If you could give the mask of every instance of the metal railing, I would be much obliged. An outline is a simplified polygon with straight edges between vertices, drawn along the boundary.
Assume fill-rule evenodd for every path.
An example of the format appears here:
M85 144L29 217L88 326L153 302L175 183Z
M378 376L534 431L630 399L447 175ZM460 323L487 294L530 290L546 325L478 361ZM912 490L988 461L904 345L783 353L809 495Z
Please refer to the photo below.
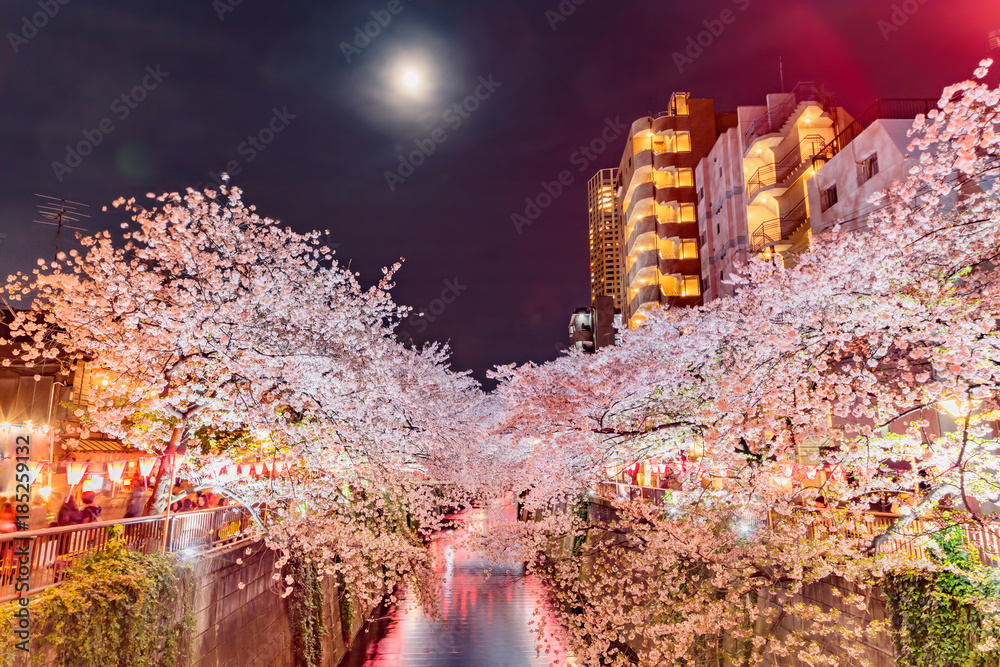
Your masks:
M834 113L836 109L835 104L831 98L819 89L814 82L800 82L782 103L760 116L751 123L744 134L745 141L744 145L746 151L760 137L779 131L788 120L800 102L815 101L828 113Z
M829 159L845 148L865 130L878 120L914 120L919 114L926 114L937 107L938 99L885 99L878 100L866 109L862 114L839 133L815 158L820 161Z
M171 515L168 520L164 515L11 533L0 536L0 603L22 595L32 595L61 581L68 570L81 560L106 548L111 538L111 527L122 526L122 538L129 547L144 553L160 552L164 546L164 530L166 530L166 549L173 552L205 550L236 541L253 532L255 521L251 513L241 506L226 506ZM21 559L27 555L28 591L15 591L19 567L24 575Z
M772 164L760 167L750 178L747 185L747 201L751 203L761 190L783 184L793 173L807 162L828 149L826 139L820 135L807 135L800 143Z
M861 550L867 548L875 538L890 529L903 515L894 513L870 511L860 515L843 510L803 508L795 508L795 514L813 513L817 516L808 526L807 535L808 539L817 539L832 535L855 540ZM893 537L881 545L878 550L881 554L902 554L909 559L929 559L929 553L924 545L927 536L940 528L923 519L917 519L905 526ZM971 524L963 526L962 539L964 544L978 553L981 563L989 567L1000 567L1000 524ZM667 506L672 494L684 492L605 481L598 484L597 495L606 499L640 501L648 502L660 506ZM754 530L779 530L783 519L770 511L752 512L747 510L739 518Z
M808 211L805 198L782 216L764 222L757 226L751 234L750 243L751 252L757 253L764 247L775 244L784 239L790 239L794 232L808 220Z

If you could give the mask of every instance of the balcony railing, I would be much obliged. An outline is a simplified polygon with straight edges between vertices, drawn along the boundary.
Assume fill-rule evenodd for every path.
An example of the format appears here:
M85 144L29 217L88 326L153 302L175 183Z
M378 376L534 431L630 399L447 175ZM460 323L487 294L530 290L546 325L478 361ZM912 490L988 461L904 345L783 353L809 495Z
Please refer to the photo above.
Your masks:
M656 229L656 219L654 215L649 215L637 220L631 233L630 234L625 246L626 252L633 248L638 237L641 235L649 233L655 233Z
M860 549L866 549L876 537L888 531L903 515L894 513L870 511L859 514L837 509L804 508L795 508L796 515L815 514L809 523L807 534L809 539L819 539L832 535L854 540ZM911 559L925 559L929 557L924 544L925 536L941 530L929 520L919 519L908 524L893 537L879 547L879 552L885 554L902 554ZM597 495L609 500L647 502L654 505L667 507L685 492L657 488L637 486L608 481L598 483ZM965 545L977 552L983 565L1000 568L1000 524L963 525L962 541ZM761 530L778 531L788 519L765 508L758 511L744 511L740 518L753 532ZM605 513L609 521L616 518Z
M0 537L0 603L21 595L31 595L60 582L70 568L83 559L106 548L111 536L110 527L122 526L122 538L131 548L144 553L160 551L164 548L164 530L166 530L166 550L174 552L207 550L237 540L253 532L255 521L250 512L240 505L170 514L169 520L163 515L6 534ZM15 592L21 555L26 551L28 571L28 590L19 594Z
M751 232L750 244L751 252L757 253L764 247L776 244L783 240L789 239L808 219L807 201L805 198L783 215L762 223Z
M808 160L814 158L823 151L827 150L827 140L820 135L807 135L796 147L792 149L773 164L761 167L749 179L747 187L747 201L751 203L761 190L782 184Z
M660 304L660 288L658 284L652 284L641 287L633 295L631 289L626 291L631 295L628 307L628 313L629 317L633 316L644 304L651 303Z
M630 286L637 276L639 272L645 269L658 266L658 252L655 247L638 254L627 275L625 285Z
M817 156L820 159L824 158L828 159L842 150L854 140L877 120L914 120L919 114L926 114L937 107L937 99L885 99L876 101L857 118L836 136Z
M745 142L744 146L746 150L759 138L779 131L789 119L800 102L811 101L817 102L826 113L834 113L836 106L832 99L822 91L812 82L800 82L787 97L785 101L756 119L749 125L744 135Z

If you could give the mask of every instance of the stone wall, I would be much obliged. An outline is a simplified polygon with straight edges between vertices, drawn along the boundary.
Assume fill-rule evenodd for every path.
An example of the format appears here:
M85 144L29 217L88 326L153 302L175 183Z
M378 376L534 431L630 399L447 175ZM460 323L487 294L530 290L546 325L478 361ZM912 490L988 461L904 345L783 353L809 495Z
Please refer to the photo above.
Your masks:
M286 599L280 597L285 583L274 581L276 554L261 543L255 543L248 548L246 544L200 558L195 569L196 587L194 601L195 628L191 644L191 667L295 667L292 626ZM360 631L371 609L358 614L358 603L352 600L350 626L345 634L341 620L340 592L333 580L327 578L322 582L324 611L327 630L324 640L322 667L336 667L344 657L350 642Z
M286 599L280 596L285 584L272 579L278 555L260 542L242 543L195 557L193 577L193 605L194 627L187 645L186 655L181 664L192 667L296 667L293 643L293 629ZM345 655L350 644L360 631L372 610L359 608L359 604L352 600L350 621L346 633L342 626L339 590L334 581L323 580L324 614L327 630L323 643L322 667L337 667ZM54 667L58 664L54 649L43 652L33 637L32 667ZM28 667L28 661L18 658L15 667Z

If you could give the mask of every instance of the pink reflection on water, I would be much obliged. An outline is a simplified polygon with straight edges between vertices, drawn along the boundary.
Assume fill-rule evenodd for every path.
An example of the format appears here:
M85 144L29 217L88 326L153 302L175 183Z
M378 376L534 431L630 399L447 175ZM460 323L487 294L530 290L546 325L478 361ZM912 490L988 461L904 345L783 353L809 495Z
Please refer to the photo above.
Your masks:
M342 663L342 667L389 667L564 667L567 663L555 620L551 616L544 588L534 577L523 577L520 567L493 568L489 579L484 576L485 563L478 552L472 552L462 546L461 533L444 533L432 546L439 557L439 573L442 577L442 620L431 622L416 604L406 599L405 591L401 603L390 611L382 629L384 636L365 645L357 645ZM514 521L513 509L489 511L478 510L463 517L466 525L461 530L480 530L485 521ZM536 635L530 623L538 609L549 619L545 634L550 654L536 655Z

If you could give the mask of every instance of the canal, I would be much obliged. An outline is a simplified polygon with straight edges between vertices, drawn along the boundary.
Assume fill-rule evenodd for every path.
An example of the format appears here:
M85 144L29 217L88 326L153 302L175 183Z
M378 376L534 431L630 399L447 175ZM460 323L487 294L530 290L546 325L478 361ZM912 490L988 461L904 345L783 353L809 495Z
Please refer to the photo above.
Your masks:
M442 619L433 621L428 619L418 605L408 600L404 591L398 604L387 609L382 616L372 621L342 662L341 667L567 667L578 664L566 656L556 631L557 623L549 616L547 600L541 583L529 576L524 577L520 567L492 567L489 578L484 575L486 565L478 552L471 552L461 545L464 532L482 529L484 522L515 520L513 508L472 511L461 516L461 526L458 530L441 534L432 545L440 557L442 581ZM530 623L537 611L551 619L545 639L550 648L549 654L536 655L537 636Z

